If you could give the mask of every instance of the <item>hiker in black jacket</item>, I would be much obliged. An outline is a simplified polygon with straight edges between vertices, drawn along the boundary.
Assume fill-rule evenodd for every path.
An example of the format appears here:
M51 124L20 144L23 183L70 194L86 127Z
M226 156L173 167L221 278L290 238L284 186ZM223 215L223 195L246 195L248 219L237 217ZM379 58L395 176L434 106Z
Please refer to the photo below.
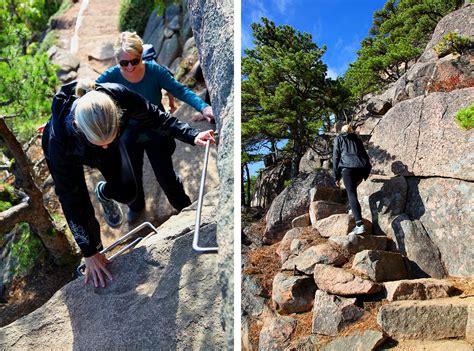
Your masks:
M95 217L94 209L90 200L83 169L84 165L99 169L106 180L98 183L95 192L98 199L102 205L106 222L114 228L121 224L123 215L116 201L126 204L134 200L137 192L136 182L124 140L129 134L149 130L146 136L153 138L156 133L165 133L188 144L205 146L208 139L215 144L212 131L201 132L180 121L168 113L164 112L141 96L122 85L113 83L94 84L93 82L73 83L63 86L53 99L52 116L43 130L42 144L47 163L55 184L55 190L72 233L85 258L86 270L85 284L91 279L96 287L105 287L105 275L111 280L112 276L106 265L108 261L100 251L102 247L99 224ZM129 120L134 120L133 126L129 124Z
M336 137L334 141L333 154L333 169L337 187L340 187L340 180L342 176L348 197L351 209L356 222L356 227L348 234L361 234L365 232L365 228L363 224L361 212L361 207L357 197L357 188L360 183L368 178L371 170L371 166L368 155L361 140L353 131L351 125L344 125L341 130L341 134Z

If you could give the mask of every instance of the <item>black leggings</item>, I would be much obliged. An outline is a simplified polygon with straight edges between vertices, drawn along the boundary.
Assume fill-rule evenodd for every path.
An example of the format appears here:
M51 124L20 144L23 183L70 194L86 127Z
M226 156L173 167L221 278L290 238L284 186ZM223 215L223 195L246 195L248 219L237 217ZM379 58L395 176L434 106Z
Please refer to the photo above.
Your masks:
M362 225L361 207L357 195L357 188L359 184L360 184L364 177L364 170L356 168L342 168L342 178L345 186L349 201L350 206L357 225Z

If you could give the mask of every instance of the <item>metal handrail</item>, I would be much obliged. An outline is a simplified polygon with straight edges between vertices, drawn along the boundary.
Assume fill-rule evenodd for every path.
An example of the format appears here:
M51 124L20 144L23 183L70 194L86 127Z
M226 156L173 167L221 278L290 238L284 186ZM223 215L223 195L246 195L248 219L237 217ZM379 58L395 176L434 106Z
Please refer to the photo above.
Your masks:
M218 247L200 247L198 243L199 241L199 236L201 221L201 216L205 183L207 171L208 158L210 147L210 140L207 140L206 144L204 161L203 170L202 174L197 205L195 227L193 240L192 247L194 251L201 252L218 252ZM215 133L216 138L218 133Z
M149 222L145 222L140 225L136 227L101 251L99 253L104 254L111 250L119 244L123 242L137 232L146 227L150 227L153 231L153 233L149 233L147 236L158 233L158 229ZM117 252L109 258L109 261L113 259L125 251L131 248L140 242L144 237L138 237L133 241L129 244ZM76 272L78 276L84 275L82 271L85 267L85 263L83 263L77 267Z

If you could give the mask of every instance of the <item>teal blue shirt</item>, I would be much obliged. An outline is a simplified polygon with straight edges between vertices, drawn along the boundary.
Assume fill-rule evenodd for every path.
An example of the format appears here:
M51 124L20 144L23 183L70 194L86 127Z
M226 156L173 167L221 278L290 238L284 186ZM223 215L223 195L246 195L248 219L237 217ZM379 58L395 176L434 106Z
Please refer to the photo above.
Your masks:
M149 61L145 61L145 73L143 78L140 82L134 83L129 82L121 75L119 66L117 65L110 68L97 78L96 82L99 83L109 82L121 84L134 91L140 94L153 104L157 105L161 104L162 96L161 90L164 89L180 100L190 105L200 112L208 105L191 90L179 82L164 68L154 62Z

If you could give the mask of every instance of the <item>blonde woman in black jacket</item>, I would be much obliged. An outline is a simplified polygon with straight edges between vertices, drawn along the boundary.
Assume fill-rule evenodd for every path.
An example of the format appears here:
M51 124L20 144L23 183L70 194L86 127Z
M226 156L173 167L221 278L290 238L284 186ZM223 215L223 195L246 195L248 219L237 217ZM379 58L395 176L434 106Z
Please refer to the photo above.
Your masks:
M361 234L365 232L365 228L363 224L361 212L361 207L357 197L357 188L360 183L368 178L371 170L371 166L368 155L361 140L353 131L351 125L344 125L341 130L341 134L336 137L334 141L333 154L333 169L337 187L340 187L340 181L342 177L354 218L356 222L356 227L348 234Z

